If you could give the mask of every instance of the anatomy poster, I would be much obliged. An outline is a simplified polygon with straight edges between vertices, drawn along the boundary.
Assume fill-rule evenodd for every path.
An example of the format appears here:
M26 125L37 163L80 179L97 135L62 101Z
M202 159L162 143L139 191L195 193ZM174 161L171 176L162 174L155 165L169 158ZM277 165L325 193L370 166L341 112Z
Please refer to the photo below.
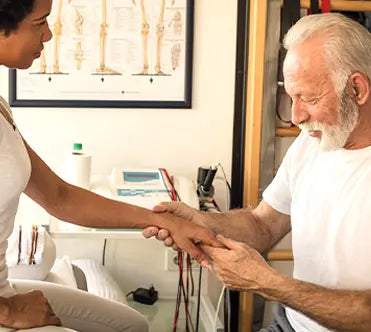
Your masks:
M52 40L44 44L44 48L39 58L35 60L32 66L25 70L11 70L10 102L14 106L83 107L190 107L192 65L193 1L187 0L54 0L52 10L48 20L53 36Z

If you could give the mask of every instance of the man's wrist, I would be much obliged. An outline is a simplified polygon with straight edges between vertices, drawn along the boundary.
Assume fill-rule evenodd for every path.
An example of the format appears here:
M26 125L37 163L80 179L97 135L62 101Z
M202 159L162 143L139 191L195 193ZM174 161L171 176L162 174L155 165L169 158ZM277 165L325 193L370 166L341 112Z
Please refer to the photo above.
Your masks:
M280 293L282 289L286 289L288 283L289 283L290 279L285 276L281 274L276 270L270 267L269 268L269 272L263 279L263 280L259 294L271 300L279 300L278 295Z

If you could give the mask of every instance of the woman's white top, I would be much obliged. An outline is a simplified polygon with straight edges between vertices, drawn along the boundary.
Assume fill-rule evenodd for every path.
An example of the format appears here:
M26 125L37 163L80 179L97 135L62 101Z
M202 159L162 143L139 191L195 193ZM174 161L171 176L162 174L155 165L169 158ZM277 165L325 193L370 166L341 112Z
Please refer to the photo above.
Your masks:
M7 239L11 234L13 229L15 216L17 211L20 195L25 189L31 176L31 164L29 156L22 138L17 128L8 121L6 117L12 119L11 111L9 105L4 99L0 97L0 296L5 297L11 296L15 293L8 281L8 269L6 263L5 256L7 245Z

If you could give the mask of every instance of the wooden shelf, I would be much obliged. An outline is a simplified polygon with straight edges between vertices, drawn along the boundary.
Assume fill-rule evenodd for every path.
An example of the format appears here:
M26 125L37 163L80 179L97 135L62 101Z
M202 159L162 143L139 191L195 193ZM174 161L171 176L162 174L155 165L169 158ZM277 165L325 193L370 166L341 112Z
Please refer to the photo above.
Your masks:
M362 11L371 11L371 2L369 1L341 0L332 0L331 3L331 10L338 11L357 11L355 12ZM306 8L309 9L310 7L310 0L301 0L300 3L302 8ZM321 3L318 4L321 6Z
M292 261L293 259L293 254L291 250L276 250L274 251L270 251L268 254L267 260L270 261Z
M276 136L279 137L296 137L300 134L301 130L299 128L295 127L277 127L276 130Z

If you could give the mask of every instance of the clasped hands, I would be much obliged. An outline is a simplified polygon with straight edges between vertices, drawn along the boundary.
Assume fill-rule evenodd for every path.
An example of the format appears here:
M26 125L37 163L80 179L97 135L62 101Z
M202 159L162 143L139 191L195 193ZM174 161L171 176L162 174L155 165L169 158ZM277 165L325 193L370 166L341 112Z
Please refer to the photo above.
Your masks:
M276 273L266 262L260 254L254 249L243 243L226 238L221 235L217 235L214 241L203 241L203 236L193 239L197 246L190 251L179 243L175 237L167 230L151 226L144 229L142 233L144 237L149 238L154 237L163 242L165 246L172 247L176 250L180 248L186 251L204 267L211 268L216 274L218 278L226 287L236 290L252 290L259 293L269 283L270 277ZM207 215L189 207L183 203L179 202L163 202L153 208L153 211L159 213L170 213L176 217L184 219L184 224L192 223L196 229L207 228Z

